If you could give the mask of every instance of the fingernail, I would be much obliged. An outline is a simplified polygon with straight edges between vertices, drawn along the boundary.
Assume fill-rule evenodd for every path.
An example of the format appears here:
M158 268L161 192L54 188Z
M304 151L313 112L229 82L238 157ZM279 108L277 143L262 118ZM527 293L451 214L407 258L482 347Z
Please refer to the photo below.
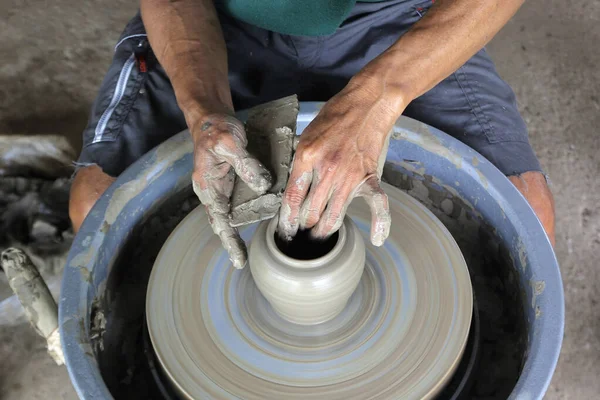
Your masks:
M294 235L293 230L289 225L284 226L280 225L279 225L276 233L278 234L279 238L283 240L284 241L288 242L292 240Z
M302 206L299 213L299 218L298 222L300 227L305 228L306 228L307 221L310 214L312 210L311 211L310 205L311 207L310 200L306 200Z
M381 226L379 226L377 230L372 234L371 241L373 245L378 247L383 245L388 236L389 236L390 228L389 224L384 224Z
M291 209L289 205L285 204L280 208L280 212L278 224L278 233L280 237L284 240L288 241L292 239L298 229L298 221L296 217L295 221L290 217L291 213Z
M372 237L371 241L374 246L379 247L383 245L385 241L385 236L382 234L377 234Z
M264 192L266 192L272 185L272 179L268 171L264 170L266 171L262 173L258 176L256 184L257 188L258 189Z
M326 238L327 237L316 230L318 229L314 228L309 231L310 238L316 240L321 240Z
M247 260L234 259L233 261L232 259L233 266L237 269L242 269L246 266L247 262Z
M272 178L270 174L266 169L262 171L256 172L251 175L248 183L252 190L259 194L263 194L271 188L272 184Z

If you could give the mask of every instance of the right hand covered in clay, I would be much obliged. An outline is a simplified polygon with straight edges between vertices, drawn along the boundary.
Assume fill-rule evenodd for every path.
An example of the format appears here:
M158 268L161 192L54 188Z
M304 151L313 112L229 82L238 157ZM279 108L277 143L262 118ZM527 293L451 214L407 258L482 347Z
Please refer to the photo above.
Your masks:
M191 133L194 145L194 169L192 177L194 191L206 208L213 231L219 236L235 268L243 268L247 260L247 252L245 244L239 235L237 228L231 227L229 223L230 201L236 175L258 194L263 194L269 189L272 183L270 173L260 162L246 151L247 140L243 124L235 118L226 114L213 114L203 119Z

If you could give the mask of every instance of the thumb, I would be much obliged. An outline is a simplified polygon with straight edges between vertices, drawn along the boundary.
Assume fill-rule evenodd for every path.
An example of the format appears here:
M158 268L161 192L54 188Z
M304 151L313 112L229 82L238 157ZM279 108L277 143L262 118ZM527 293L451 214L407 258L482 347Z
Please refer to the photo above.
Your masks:
M249 154L246 149L239 146L232 151L221 146L217 146L213 151L234 168L236 174L254 191L258 194L264 194L272 185L272 178L270 173L262 163L257 159Z
M207 211L209 215L209 220L212 228L215 234L218 235L224 248L228 253L231 261L236 269L241 269L247 264L247 251L245 243L240 236L237 228L230 226L229 217L227 214L214 213L208 206Z
M371 227L371 241L373 245L381 247L389 235L391 224L391 217L389 209L389 204L387 195L380 186L378 177L372 174L361 185L356 195L358 197L363 197L367 203L371 211L372 218Z

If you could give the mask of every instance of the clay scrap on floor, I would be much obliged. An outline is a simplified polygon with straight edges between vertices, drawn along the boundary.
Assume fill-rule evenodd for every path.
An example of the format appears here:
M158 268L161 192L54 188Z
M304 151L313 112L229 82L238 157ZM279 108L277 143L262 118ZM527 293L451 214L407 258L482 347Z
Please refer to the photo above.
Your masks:
M26 251L46 277L60 273L73 236L68 213L68 205L70 185L70 176L73 171L73 160L76 154L74 150L63 137L56 135L0 135L0 251L11 246L17 246ZM11 294L5 275L0 273L0 301Z
M285 187L288 179L294 151L294 139L296 135L296 125L299 108L297 96L293 95L258 106L249 110L246 128L248 143L247 150L262 162L273 175L273 186L266 194L259 196L253 191L240 179L236 179L231 202L231 226L239 226L252 223L271 218L278 212Z

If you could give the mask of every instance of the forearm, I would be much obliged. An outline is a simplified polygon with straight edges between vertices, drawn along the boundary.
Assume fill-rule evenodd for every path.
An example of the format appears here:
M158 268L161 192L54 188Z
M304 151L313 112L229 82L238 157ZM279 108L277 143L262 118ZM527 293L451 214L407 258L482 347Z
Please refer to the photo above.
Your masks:
M179 106L183 111L190 129L200 122L205 116L216 113L232 113L233 109L228 78L227 51L219 20L212 0L184 0L175 2L163 0L141 0L141 8L142 18L147 31L149 41L158 60L165 70L172 83Z
M502 28L521 6L524 0L437 0L428 13L394 44L380 56L367 65L356 77L359 84L368 86L379 95L385 104L399 116L410 101L428 91L459 68L487 43Z

